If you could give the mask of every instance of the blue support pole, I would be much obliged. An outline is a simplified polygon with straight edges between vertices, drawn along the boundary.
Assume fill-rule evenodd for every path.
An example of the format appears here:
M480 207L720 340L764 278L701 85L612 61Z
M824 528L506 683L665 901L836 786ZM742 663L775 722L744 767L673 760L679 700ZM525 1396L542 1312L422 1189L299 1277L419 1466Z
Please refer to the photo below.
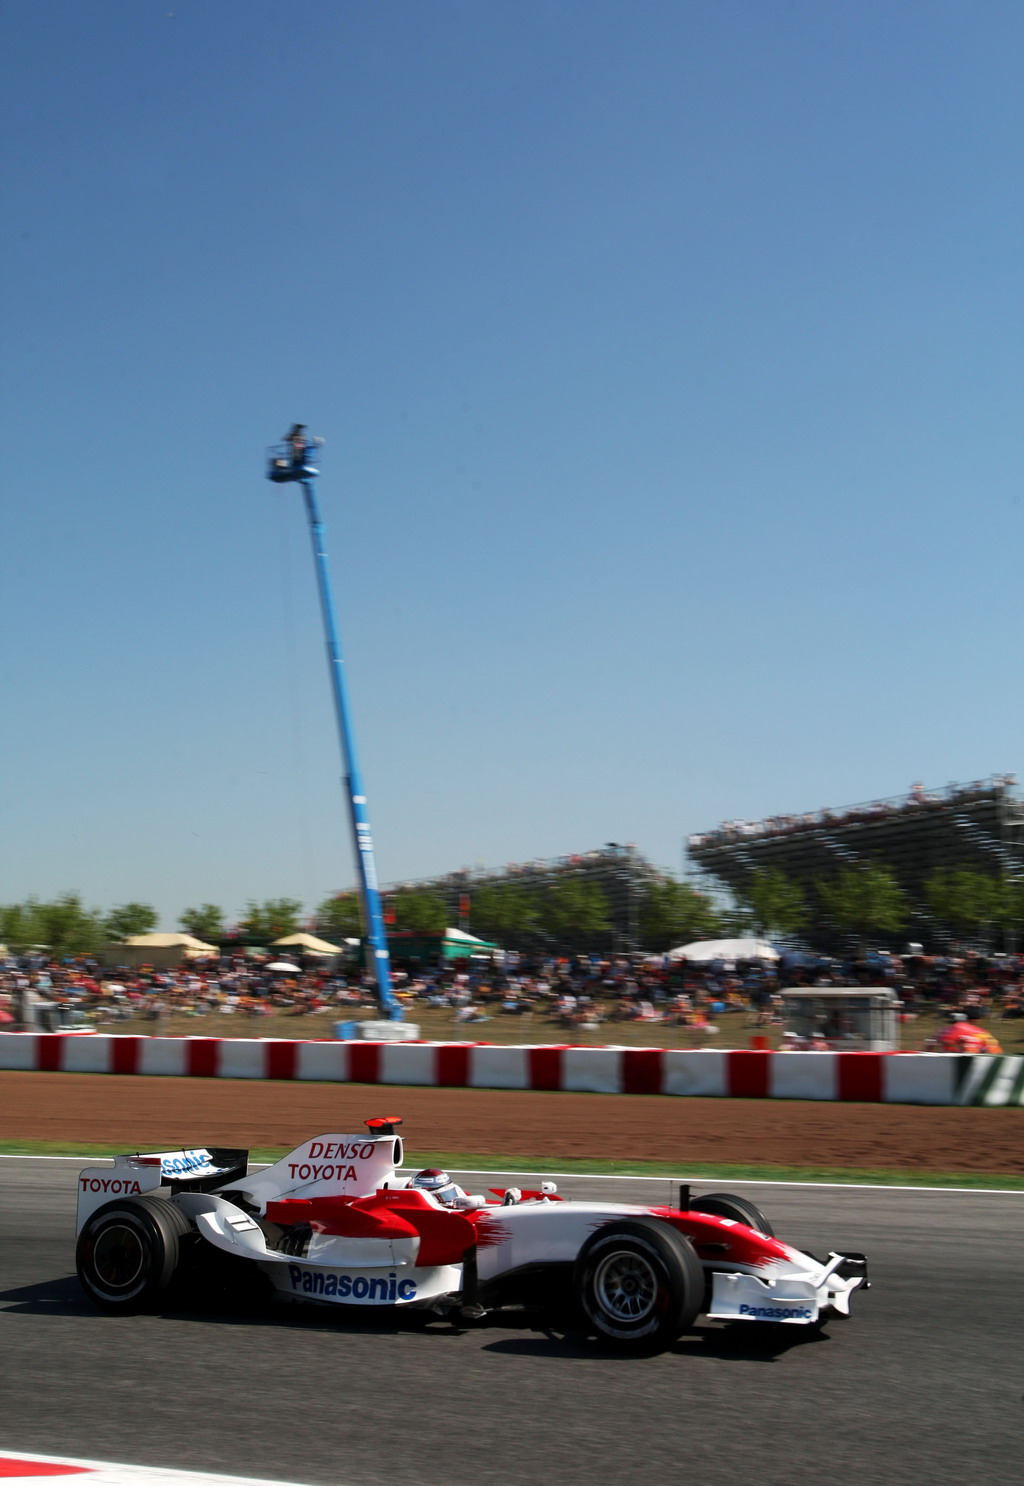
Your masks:
M319 472L311 462L312 451L304 444L283 459L272 459L268 475L275 483L296 482L302 485L311 536L335 711L345 770L344 787L348 804L368 948L372 959L380 1012L390 1020L402 1020L404 1010L392 991L389 956L365 794L357 758L342 653L338 635L326 555L324 527L312 481Z

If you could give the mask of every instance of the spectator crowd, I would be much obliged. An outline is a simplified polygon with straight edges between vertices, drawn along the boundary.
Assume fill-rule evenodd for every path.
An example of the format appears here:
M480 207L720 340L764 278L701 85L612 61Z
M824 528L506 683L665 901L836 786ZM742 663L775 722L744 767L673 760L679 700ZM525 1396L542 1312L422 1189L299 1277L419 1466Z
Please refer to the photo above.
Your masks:
M845 962L793 954L777 962L716 960L698 963L654 957L528 957L502 954L433 967L398 963L393 985L411 1020L424 1008L447 1012L455 1025L513 1017L568 1033L628 1022L684 1026L713 1039L724 1018L743 1017L746 1027L767 1027L781 1021L782 991L790 987L890 986L899 995L907 1018L930 1008L951 1025L1024 1017L1024 955L896 956L877 954ZM301 1036L332 1036L334 1021L354 1018L377 1004L372 979L353 963L298 963L293 971L274 970L271 955L252 957L241 951L214 958L196 959L175 968L106 969L87 957L58 961L37 953L0 962L0 1029L10 1031L112 1026L125 1021L147 1020L155 1033L171 1017L324 1018L323 1022L302 1027Z

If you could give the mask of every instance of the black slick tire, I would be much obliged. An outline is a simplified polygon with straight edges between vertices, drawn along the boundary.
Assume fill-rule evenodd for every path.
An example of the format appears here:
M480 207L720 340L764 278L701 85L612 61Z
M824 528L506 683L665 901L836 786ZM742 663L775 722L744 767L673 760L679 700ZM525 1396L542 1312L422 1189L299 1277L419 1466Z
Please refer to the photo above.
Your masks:
M586 1326L602 1341L623 1350L651 1353L664 1350L692 1325L703 1303L705 1284L702 1264L688 1239L671 1226L654 1218L638 1218L606 1223L585 1243L575 1264L574 1292Z
M771 1223L756 1205L748 1200L730 1193L713 1193L695 1199L690 1202L690 1210L730 1219L741 1223L769 1237L775 1237Z
M148 1195L111 1201L92 1214L83 1227L76 1248L76 1269L83 1289L95 1303L110 1311L132 1312L150 1308L168 1291L178 1267L182 1240L191 1232L190 1222L173 1202Z

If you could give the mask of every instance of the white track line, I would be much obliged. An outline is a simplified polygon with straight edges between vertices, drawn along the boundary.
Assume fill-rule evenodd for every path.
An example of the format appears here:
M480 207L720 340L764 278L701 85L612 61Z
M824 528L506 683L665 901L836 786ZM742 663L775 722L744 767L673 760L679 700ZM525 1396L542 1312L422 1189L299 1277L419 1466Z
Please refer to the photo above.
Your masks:
M623 1181L635 1182L644 1181L678 1184L682 1182L699 1183L723 1182L735 1186L755 1185L759 1186L907 1192L976 1193L1024 1196L1024 1189L945 1187L914 1185L845 1183L841 1182L789 1181L739 1178L732 1175L713 1175L702 1174L689 1176L684 1172L674 1176L624 1175L577 1172L565 1173L542 1171L527 1172L510 1170L505 1168L479 1170L475 1169L457 1169L452 1167L447 1169L457 1175L505 1175L582 1180Z
M113 1156L99 1156L51 1155L45 1154L33 1155L29 1153L0 1153L0 1159L7 1160L26 1160L79 1161L114 1160Z
M459 1175L484 1176L510 1175L524 1177L539 1177L543 1179L648 1182L677 1184L722 1182L735 1186L753 1185L757 1186L905 1192L941 1193L1024 1196L1024 1189L976 1187L930 1186L914 1184L883 1184L755 1179L738 1178L732 1175L699 1174L690 1176L683 1172L673 1176L625 1175L578 1172L522 1171L506 1168L449 1168L449 1172ZM107 1156L40 1155L0 1153L0 1160L47 1160L83 1163L115 1159ZM265 1169L270 1163L250 1163L253 1169Z

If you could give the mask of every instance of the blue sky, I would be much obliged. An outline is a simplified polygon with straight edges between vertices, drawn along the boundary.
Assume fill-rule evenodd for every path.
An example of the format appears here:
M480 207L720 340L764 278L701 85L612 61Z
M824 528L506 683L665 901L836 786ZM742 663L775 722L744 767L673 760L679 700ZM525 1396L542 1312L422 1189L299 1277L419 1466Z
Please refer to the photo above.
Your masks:
M306 531L297 494L262 480L262 450L298 418L327 438L320 486L381 876L386 881L633 840L658 863L679 866L681 837L729 817L818 808L1023 766L1020 667L1024 9L1009 0L823 4L816 0L430 0L89 0L44 0L4 11L1 46L4 538L0 552L0 902L77 887L91 904L152 901L169 928L184 905L290 894L309 904L354 881Z

